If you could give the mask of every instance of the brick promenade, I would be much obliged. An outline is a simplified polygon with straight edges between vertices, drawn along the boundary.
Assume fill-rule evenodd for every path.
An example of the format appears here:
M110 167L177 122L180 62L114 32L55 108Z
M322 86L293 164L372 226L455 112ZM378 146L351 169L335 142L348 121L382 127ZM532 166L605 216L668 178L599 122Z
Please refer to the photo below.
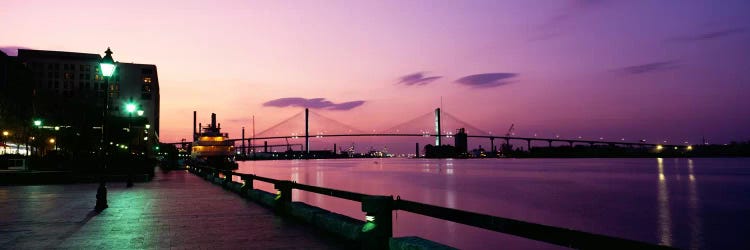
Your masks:
M184 171L175 171L164 173L158 172L153 181L146 183L138 183L128 190L122 182L108 184L109 208L98 214L93 211L97 184L22 186L0 186L0 249L38 249L61 248L84 249L308 249L338 249L350 247L318 233L313 229L274 215L271 211Z

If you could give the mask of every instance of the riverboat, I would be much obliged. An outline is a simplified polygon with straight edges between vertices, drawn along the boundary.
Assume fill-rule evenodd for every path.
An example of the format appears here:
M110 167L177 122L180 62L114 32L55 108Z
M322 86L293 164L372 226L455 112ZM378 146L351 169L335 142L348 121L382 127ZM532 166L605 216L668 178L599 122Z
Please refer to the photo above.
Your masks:
M209 126L200 128L195 137L196 139L193 144L191 150L191 158L189 164L201 166L206 166L221 169L237 169L238 165L234 158L234 142L229 140L228 139L228 133L221 133L220 123L217 126L216 119L216 114L212 113L211 118L211 123Z

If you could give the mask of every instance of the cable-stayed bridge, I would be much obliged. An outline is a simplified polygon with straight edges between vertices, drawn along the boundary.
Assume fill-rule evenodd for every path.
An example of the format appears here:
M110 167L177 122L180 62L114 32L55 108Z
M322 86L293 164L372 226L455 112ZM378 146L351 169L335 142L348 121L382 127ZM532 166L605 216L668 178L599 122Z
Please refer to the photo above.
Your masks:
M310 152L310 139L350 137L431 137L435 139L435 145L444 145L443 140L447 138L454 137L455 131L461 128L465 130L468 138L488 139L490 143L490 150L496 151L495 140L499 140L503 144L509 144L513 141L525 142L527 149L532 149L532 142L542 142L552 147L554 143L565 145L572 147L576 145L601 145L635 147L661 147L690 148L690 145L667 145L648 143L641 141L636 142L621 140L607 141L602 138L598 140L589 140L580 138L549 138L516 136L511 133L503 135L494 135L490 132L480 129L438 108L433 111L408 120L381 131L360 129L312 111L306 109L282 121L275 124L253 136L245 137L243 128L243 136L239 138L227 139L241 144L240 149L244 152L249 149L262 148L266 151L270 148L283 147ZM304 144L289 144L288 139L305 139ZM266 142L270 140L286 140L286 144L279 143L270 145ZM170 144L191 144L188 142L175 142ZM257 144L261 141L265 142L262 146Z

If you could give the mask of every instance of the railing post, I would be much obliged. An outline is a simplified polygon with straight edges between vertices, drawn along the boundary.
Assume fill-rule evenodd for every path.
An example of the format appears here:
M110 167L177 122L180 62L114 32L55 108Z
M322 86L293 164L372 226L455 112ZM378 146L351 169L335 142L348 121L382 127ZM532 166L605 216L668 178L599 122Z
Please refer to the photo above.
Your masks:
M246 196L248 191L254 189L253 187L254 175L250 174L244 174L246 175L241 175L241 178L244 182L243 186L241 188L241 192L240 190L241 195Z
M224 182L222 186L226 188L229 188L231 183L232 183L232 172L230 171L225 171L223 172L225 176Z
M275 184L275 189L279 190L276 199L275 208L277 212L283 213L287 213L292 200L292 181L280 181Z
M362 249L388 249L388 244L389 240L392 236L392 220L393 196L367 196L362 198L362 211L366 213L365 218L366 222L362 229Z

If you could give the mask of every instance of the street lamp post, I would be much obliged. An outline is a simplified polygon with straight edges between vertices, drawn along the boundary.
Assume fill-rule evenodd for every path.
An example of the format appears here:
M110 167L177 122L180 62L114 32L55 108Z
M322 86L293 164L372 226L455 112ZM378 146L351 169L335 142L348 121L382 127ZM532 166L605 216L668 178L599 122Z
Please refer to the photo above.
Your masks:
M36 119L33 121L34 129L35 127L34 132L35 134L32 140L33 140L37 137L40 137L39 129L42 125L42 120L40 119ZM39 144L37 143L33 143L37 145L36 150L36 156L40 156L39 148Z
M136 159L132 154L133 150L132 139L133 141L132 125L133 113L136 112L137 107L135 103L130 102L126 104L125 109L129 116L128 123L128 139L130 140L128 153L131 159ZM128 168L128 172L126 184L126 187L133 187L132 175L132 171L133 165L131 164ZM142 110L138 110L137 112L142 115Z
M109 95L110 88L109 83L109 79L114 73L116 66L111 54L113 54L109 47L105 52L105 56L100 63L100 68L105 81L105 96L104 100L105 108L103 112L101 131L102 135L100 152L102 155L102 172L98 189L97 190L95 211L102 211L108 207L107 200L107 192L105 178L105 174L107 167L107 163L108 153L106 140L107 140L105 129L107 118L109 111Z

